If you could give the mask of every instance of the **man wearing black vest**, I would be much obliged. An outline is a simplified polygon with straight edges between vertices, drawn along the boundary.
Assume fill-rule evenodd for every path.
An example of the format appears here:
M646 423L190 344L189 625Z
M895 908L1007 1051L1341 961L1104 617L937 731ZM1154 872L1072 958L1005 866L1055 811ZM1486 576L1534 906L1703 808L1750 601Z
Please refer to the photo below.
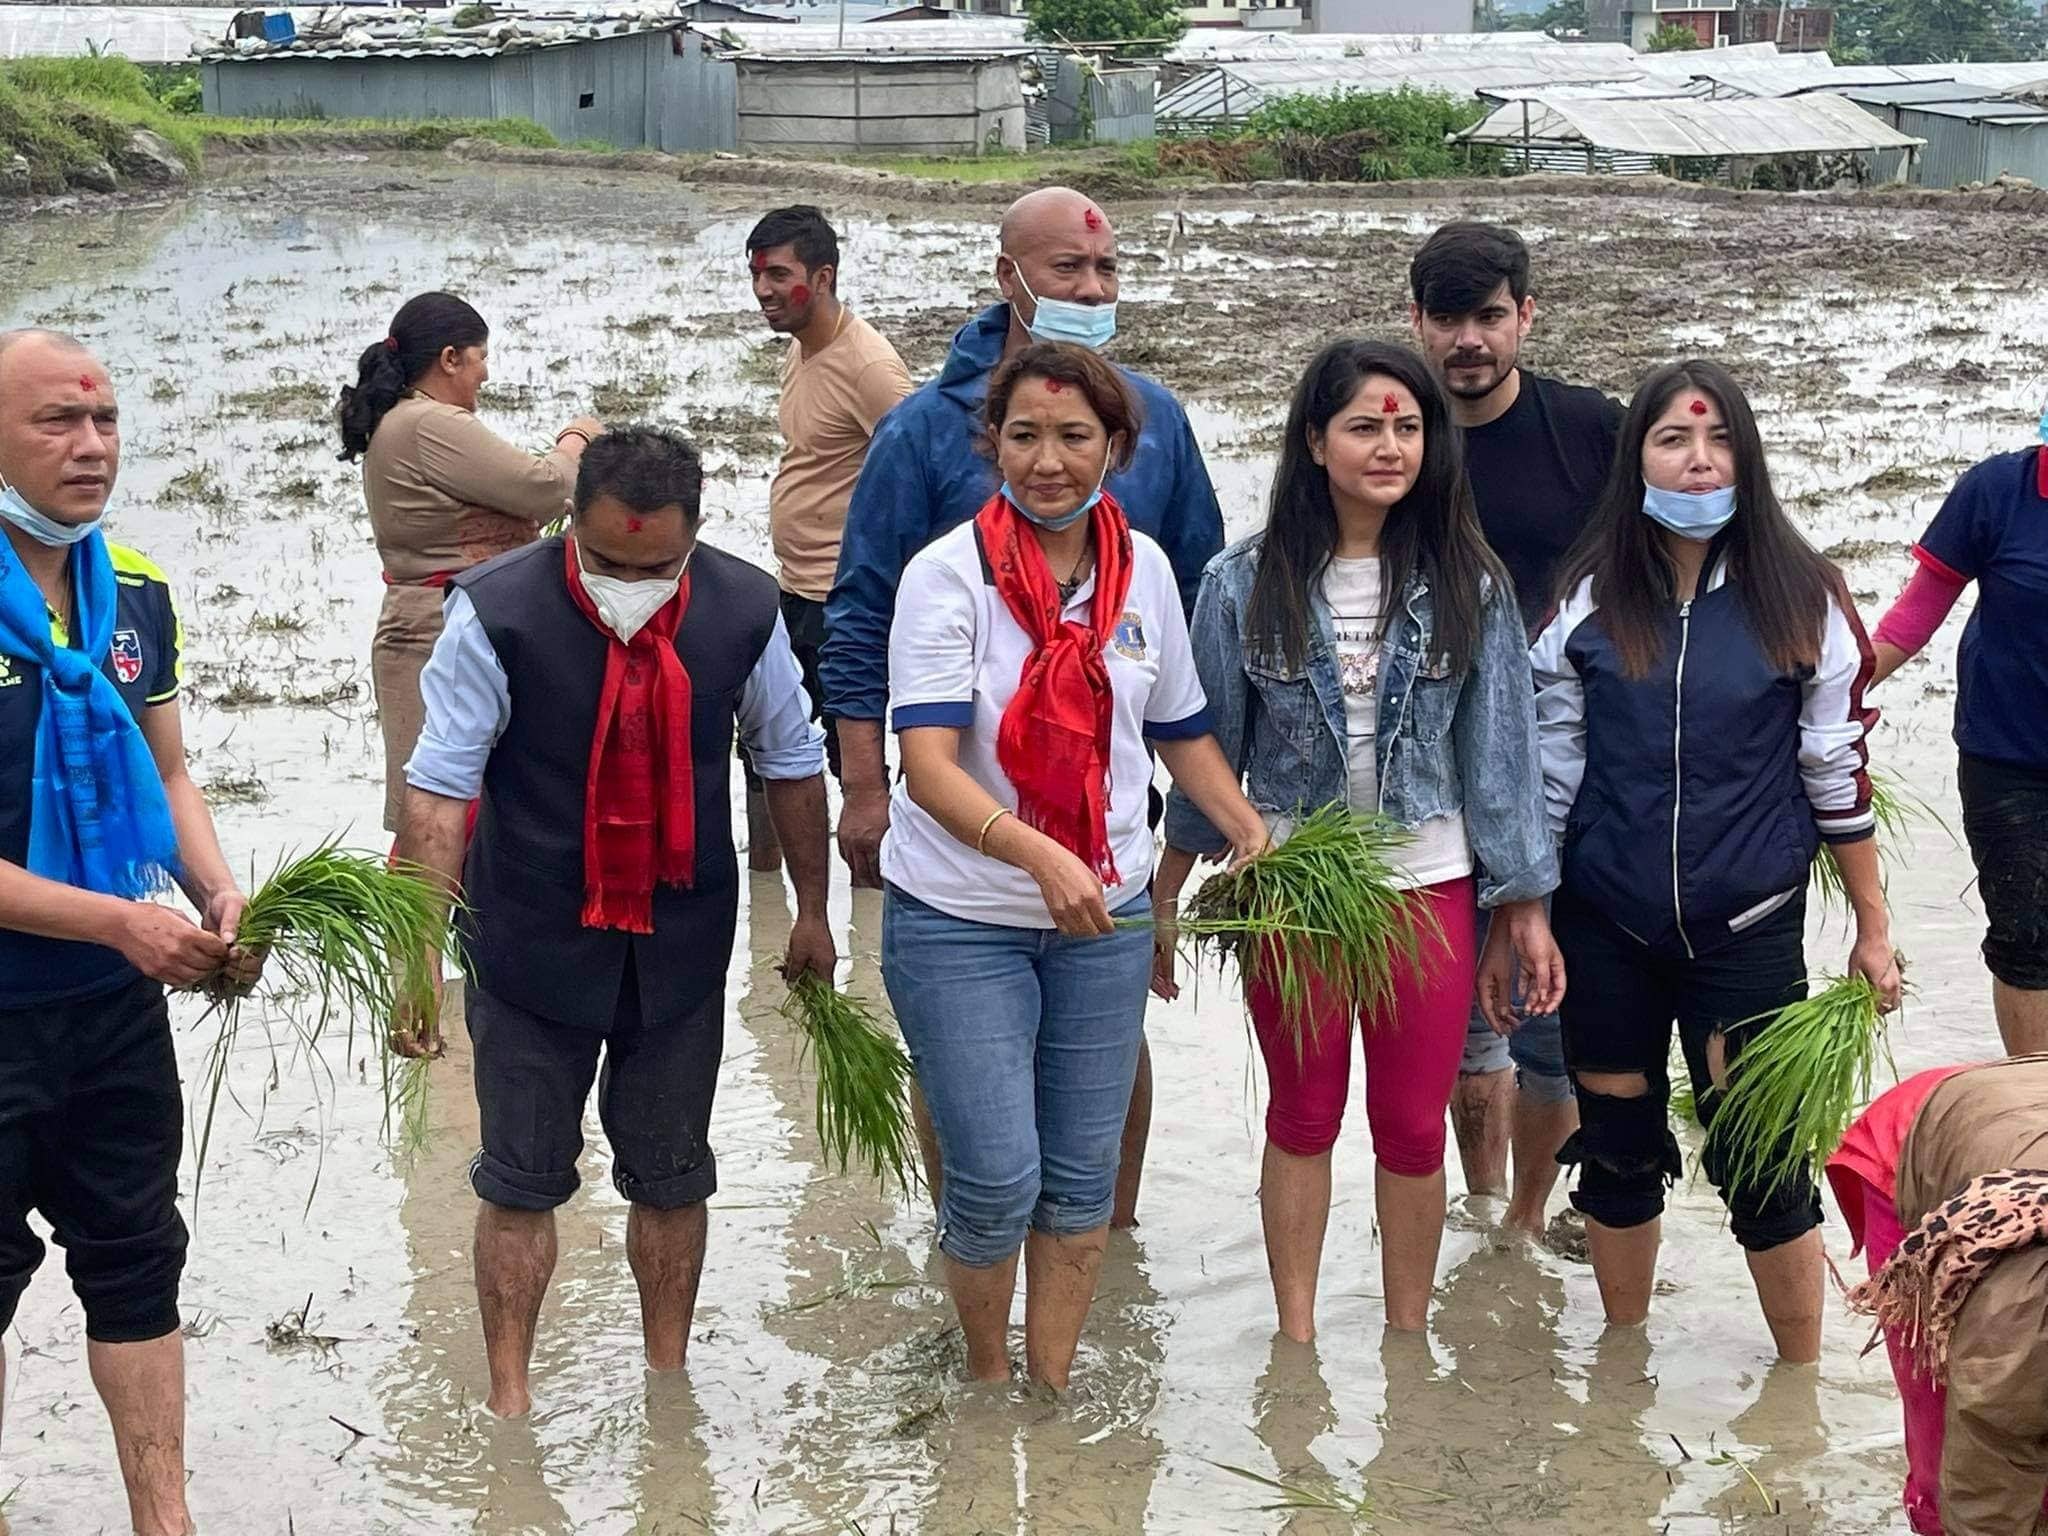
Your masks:
M1512 576L1525 626L1533 636L1554 606L1556 570L1593 509L1614 459L1624 407L1597 389L1575 386L1520 366L1520 351L1535 319L1528 248L1514 229L1462 220L1441 226L1411 262L1412 317L1420 347L1444 379L1454 418L1464 430L1466 465L1482 529ZM1554 1156L1578 1123L1557 1014L1528 1018L1507 1041L1498 1037L1475 1006L1451 1114L1469 1190L1491 1194L1506 1190L1510 1140L1515 1170L1505 1225L1535 1237L1544 1235L1546 1204L1559 1172Z
M580 464L569 530L468 571L453 582L444 631L422 676L426 723L407 771L409 793L398 853L459 884L482 1147L470 1174L480 1199L474 1265L491 1376L490 1410L509 1417L525 1413L535 1324L556 1257L553 1211L577 1189L583 1107L595 1078L618 1191L630 1202L626 1255L639 1287L647 1364L659 1371L683 1366L717 1172L707 1134L723 1039L724 984L735 937L738 889L728 790L735 726L763 780L798 901L785 972L831 975L836 956L825 918L829 865L823 746L779 610L775 578L697 540L702 464L686 439L637 427L600 437ZM393 1048L415 1056L437 1049L434 1020L394 1020ZM481 802L465 858L463 833L470 799Z

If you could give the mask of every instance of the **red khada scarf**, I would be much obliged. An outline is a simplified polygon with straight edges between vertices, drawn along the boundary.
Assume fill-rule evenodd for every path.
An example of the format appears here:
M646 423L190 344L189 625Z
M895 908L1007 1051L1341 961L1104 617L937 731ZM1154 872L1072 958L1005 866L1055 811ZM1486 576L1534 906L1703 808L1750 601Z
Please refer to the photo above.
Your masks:
M997 762L1018 793L1018 817L1074 853L1107 884L1120 884L1106 827L1114 699L1103 652L1121 618L1132 576L1133 552L1128 522L1116 500L1105 492L1090 513L1096 554L1095 589L1087 625L1064 621L1058 584L1027 519L999 493L976 516L977 532L999 596L1034 646L998 728Z
M584 823L584 926L651 934L654 885L691 885L694 878L694 768L691 747L692 685L673 642L690 600L690 575L685 567L678 593L625 644L602 621L582 582L575 540L564 539L567 588L577 608L608 640L608 653L587 771Z

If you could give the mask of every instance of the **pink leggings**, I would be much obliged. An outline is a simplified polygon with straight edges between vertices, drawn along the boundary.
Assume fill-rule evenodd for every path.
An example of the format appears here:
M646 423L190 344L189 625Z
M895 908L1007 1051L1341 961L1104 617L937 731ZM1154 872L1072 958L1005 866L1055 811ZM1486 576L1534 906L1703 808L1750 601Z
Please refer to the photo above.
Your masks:
M1420 975L1402 965L1391 1005L1362 1020L1360 1035L1367 1069L1366 1108L1377 1163L1395 1176L1422 1177L1442 1169L1446 1143L1445 1117L1463 1054L1474 987L1476 956L1474 885L1469 877L1418 890L1409 899L1429 901L1442 932L1442 941L1428 940L1421 954ZM1272 1087L1265 1125L1269 1141L1287 1153L1307 1157L1327 1153L1338 1137L1348 1097L1351 1060L1349 1021L1321 987L1311 993L1313 1028L1298 1052L1293 1033L1283 1025L1279 998L1270 984L1254 980L1247 1000Z
M1901 1401L1908 1469L1903 1501L1911 1529L1919 1536L1943 1536L1937 1502L1944 1433L1945 1392L1918 1371L1896 1333L1888 1328L1884 1338ZM1905 1236L1891 1196L1865 1182L1863 1236L1869 1272L1875 1275Z

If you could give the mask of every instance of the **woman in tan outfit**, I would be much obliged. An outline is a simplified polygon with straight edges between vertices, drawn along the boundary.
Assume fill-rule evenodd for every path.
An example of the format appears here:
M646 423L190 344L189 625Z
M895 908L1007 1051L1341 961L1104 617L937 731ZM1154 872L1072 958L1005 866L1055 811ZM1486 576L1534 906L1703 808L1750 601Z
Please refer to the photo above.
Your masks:
M343 387L338 405L344 462L362 458L365 498L387 588L372 646L372 670L385 748L385 828L397 832L405 794L404 768L423 723L419 674L441 630L444 589L452 575L532 541L568 504L582 450L603 427L593 418L579 418L562 429L551 452L534 456L499 437L473 415L488 375L488 327L474 308L453 294L430 292L413 297L397 313L388 336L364 351L356 385Z

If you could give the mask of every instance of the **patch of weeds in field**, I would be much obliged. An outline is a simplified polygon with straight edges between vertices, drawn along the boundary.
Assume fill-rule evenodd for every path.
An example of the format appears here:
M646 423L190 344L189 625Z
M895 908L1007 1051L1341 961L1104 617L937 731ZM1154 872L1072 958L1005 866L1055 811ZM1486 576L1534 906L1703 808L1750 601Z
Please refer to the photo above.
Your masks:
M305 708L330 708L337 704L354 700L362 696L363 688L361 680L354 676L345 676L318 687L288 686L278 701L290 707Z
M201 788L208 805L232 804L252 805L262 803L271 797L264 781L253 773L243 770L230 770L209 779Z
M245 669L236 673L224 688L210 696L210 702L220 709L232 711L269 705L277 702L277 695L258 684Z
M836 1302L859 1300L923 1284L917 1277L890 1277L881 1264L860 1264L849 1260L838 1283L815 1296L772 1309L772 1315L792 1315L811 1311Z
M666 374L644 374L634 379L616 379L599 385L593 395L594 414L607 421L626 421L639 417L650 407L661 403L668 394L670 382Z
M315 380L279 380L260 389L242 391L228 397L226 404L231 412L273 419L318 417L326 414L333 407L333 394L329 385Z
M176 378L165 376L154 380L148 392L148 397L154 404L169 404L177 401L183 397L183 387Z
M740 362L738 372L740 379L746 383L771 387L780 386L789 354L787 345L778 340L763 341L750 349Z
M275 635L304 633L309 626L302 610L294 609L289 611L259 612L251 616L247 626L252 633Z
M300 476L284 481L275 488L275 495L282 500L305 503L317 500L321 490L321 482L309 476Z
M669 316L657 313L649 313L630 320L614 319L608 322L605 329L636 338L646 338L674 328L674 323Z
M231 503L227 490L210 466L200 465L181 473L166 484L164 494L169 498L218 511L225 511Z

